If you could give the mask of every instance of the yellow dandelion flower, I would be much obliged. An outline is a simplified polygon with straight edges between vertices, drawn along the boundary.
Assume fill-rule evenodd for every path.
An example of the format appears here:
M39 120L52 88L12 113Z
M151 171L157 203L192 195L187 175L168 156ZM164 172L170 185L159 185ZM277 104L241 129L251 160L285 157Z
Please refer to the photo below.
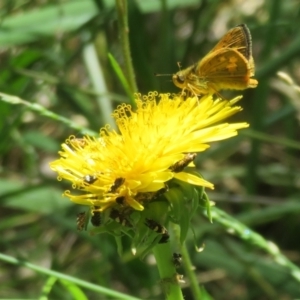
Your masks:
M240 97L228 101L221 99L213 100L212 96L205 96L199 101L197 97L184 98L180 95L158 94L154 92L142 97L140 94L136 96L137 108L134 112L129 104L123 104L118 107L113 114L120 132L119 133L106 127L101 130L98 138L86 136L80 139L71 137L63 144L59 159L50 163L51 169L58 173L58 178L71 181L73 189L78 190L75 194L68 191L64 192L73 202L94 207L101 211L120 205L139 211L143 210L147 201L153 196L166 188L166 183L174 178L198 186L213 188L213 184L184 170L186 166L193 167L193 162L197 152L202 152L209 147L208 143L225 139L236 135L238 129L249 127L247 123L219 123L242 109L238 106L234 106Z

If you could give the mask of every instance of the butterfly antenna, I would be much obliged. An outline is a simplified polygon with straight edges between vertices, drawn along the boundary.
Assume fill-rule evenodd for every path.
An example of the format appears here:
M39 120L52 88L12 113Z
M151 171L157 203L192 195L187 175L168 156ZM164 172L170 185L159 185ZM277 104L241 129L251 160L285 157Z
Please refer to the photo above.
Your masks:
M154 73L155 76L173 76L173 74L164 74Z
M178 67L181 72L181 62L177 62Z

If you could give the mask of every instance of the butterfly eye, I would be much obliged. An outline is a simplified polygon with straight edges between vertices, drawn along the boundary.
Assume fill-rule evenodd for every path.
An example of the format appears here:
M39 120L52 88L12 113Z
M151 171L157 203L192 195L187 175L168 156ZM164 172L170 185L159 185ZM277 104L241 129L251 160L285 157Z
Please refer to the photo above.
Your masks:
M174 84L178 87L181 88L185 88L185 86L187 83L187 78L185 73L182 73L181 71L173 75L172 79Z
M185 83L185 78L186 80L185 76L179 74L175 74L173 77L173 81L177 83L174 84L178 83L176 84L181 84L181 85Z
M182 84L185 82L185 76L181 75L177 75L177 81Z

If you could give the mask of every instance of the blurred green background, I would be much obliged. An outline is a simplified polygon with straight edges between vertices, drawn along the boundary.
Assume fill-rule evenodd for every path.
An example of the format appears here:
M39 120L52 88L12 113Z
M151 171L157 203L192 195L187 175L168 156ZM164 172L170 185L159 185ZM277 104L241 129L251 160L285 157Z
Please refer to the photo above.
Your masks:
M300 70L300 2L296 0L203 0L148 0L128 0L129 38L138 91L179 92L171 81L171 76L155 77L155 73L172 74L178 71L177 61L185 68L203 57L228 30L238 24L246 23L252 33L254 58L259 86L254 90L243 91L243 111L230 121L248 121L251 127L241 131L238 137L212 145L208 151L198 155L196 165L205 178L215 184L215 190L207 193L218 207L259 233L267 240L276 244L285 256L296 265L300 265L300 176L299 172ZM113 237L107 235L91 236L86 232L76 232L76 215L83 210L60 195L71 186L66 182L58 182L47 164L57 158L60 145L71 134L81 137L83 130L72 128L65 123L32 110L25 105L14 105L0 100L0 148L1 166L0 197L1 201L0 220L1 235L0 244L2 253L143 299L163 299L157 270L150 255L143 261L132 256L126 240L124 256L119 258ZM129 100L108 59L108 53L112 54L123 69L124 63L115 4L113 0L17 1L1 0L0 5L0 92L17 96L33 104L38 104L80 126L98 132L100 127L111 121L110 112L119 104ZM205 244L205 250L199 254L194 250L193 234L189 235L187 243L198 279L213 299L300 299L300 274L297 281L287 269L253 244L237 237L217 223L211 224L199 213L193 224L198 246ZM0 261L0 299L40 299L43 294L50 299L86 299L113 299L87 289L74 290L60 282L53 283L47 291L48 277L23 266L17 266ZM182 286L186 300L193 299L187 282ZM241 92L222 92L226 99Z

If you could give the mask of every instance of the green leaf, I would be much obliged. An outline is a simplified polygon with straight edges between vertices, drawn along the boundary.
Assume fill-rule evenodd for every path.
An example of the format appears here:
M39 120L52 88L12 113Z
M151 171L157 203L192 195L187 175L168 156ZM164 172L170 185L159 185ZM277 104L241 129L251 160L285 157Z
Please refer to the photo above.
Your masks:
M147 13L160 12L162 8L162 2L159 0L152 0L150 1L138 1L137 4L138 4L140 9L143 13ZM186 1L178 0L169 0L167 6L168 4L168 10L171 10L176 8L185 7L189 7L197 5L199 5L199 1L197 0L184 0Z
M134 97L132 93L131 94L131 89L129 84L120 66L116 60L113 56L113 55L109 53L108 56L110 62L115 73L119 79L127 95L130 100L132 105L135 106Z
M5 200L5 205L9 207L13 207L23 209L28 211L32 211L49 214L55 211L63 209L67 207L71 206L71 202L66 198L62 198L62 192L52 187L40 186L36 186L34 185L30 187L26 186L24 187L20 182L7 180L0 180L0 194Z
M51 5L41 8L20 14L13 15L10 17L6 18L1 22L0 35L0 42L1 46L9 46L32 42L46 36L54 36L59 32L75 30L84 24L97 14L97 9L93 1L88 0L84 1L80 1L60 2L59 5Z
M72 299L77 300L88 300L87 296L84 293L77 285L68 281L64 280L60 280L61 284L66 288L72 297Z
M55 141L54 141L52 137L47 136L43 133L36 130L33 130L26 132L23 134L24 142L26 142L26 144L34 146L36 148L41 149L45 151L52 152L57 152L59 149L59 144Z

